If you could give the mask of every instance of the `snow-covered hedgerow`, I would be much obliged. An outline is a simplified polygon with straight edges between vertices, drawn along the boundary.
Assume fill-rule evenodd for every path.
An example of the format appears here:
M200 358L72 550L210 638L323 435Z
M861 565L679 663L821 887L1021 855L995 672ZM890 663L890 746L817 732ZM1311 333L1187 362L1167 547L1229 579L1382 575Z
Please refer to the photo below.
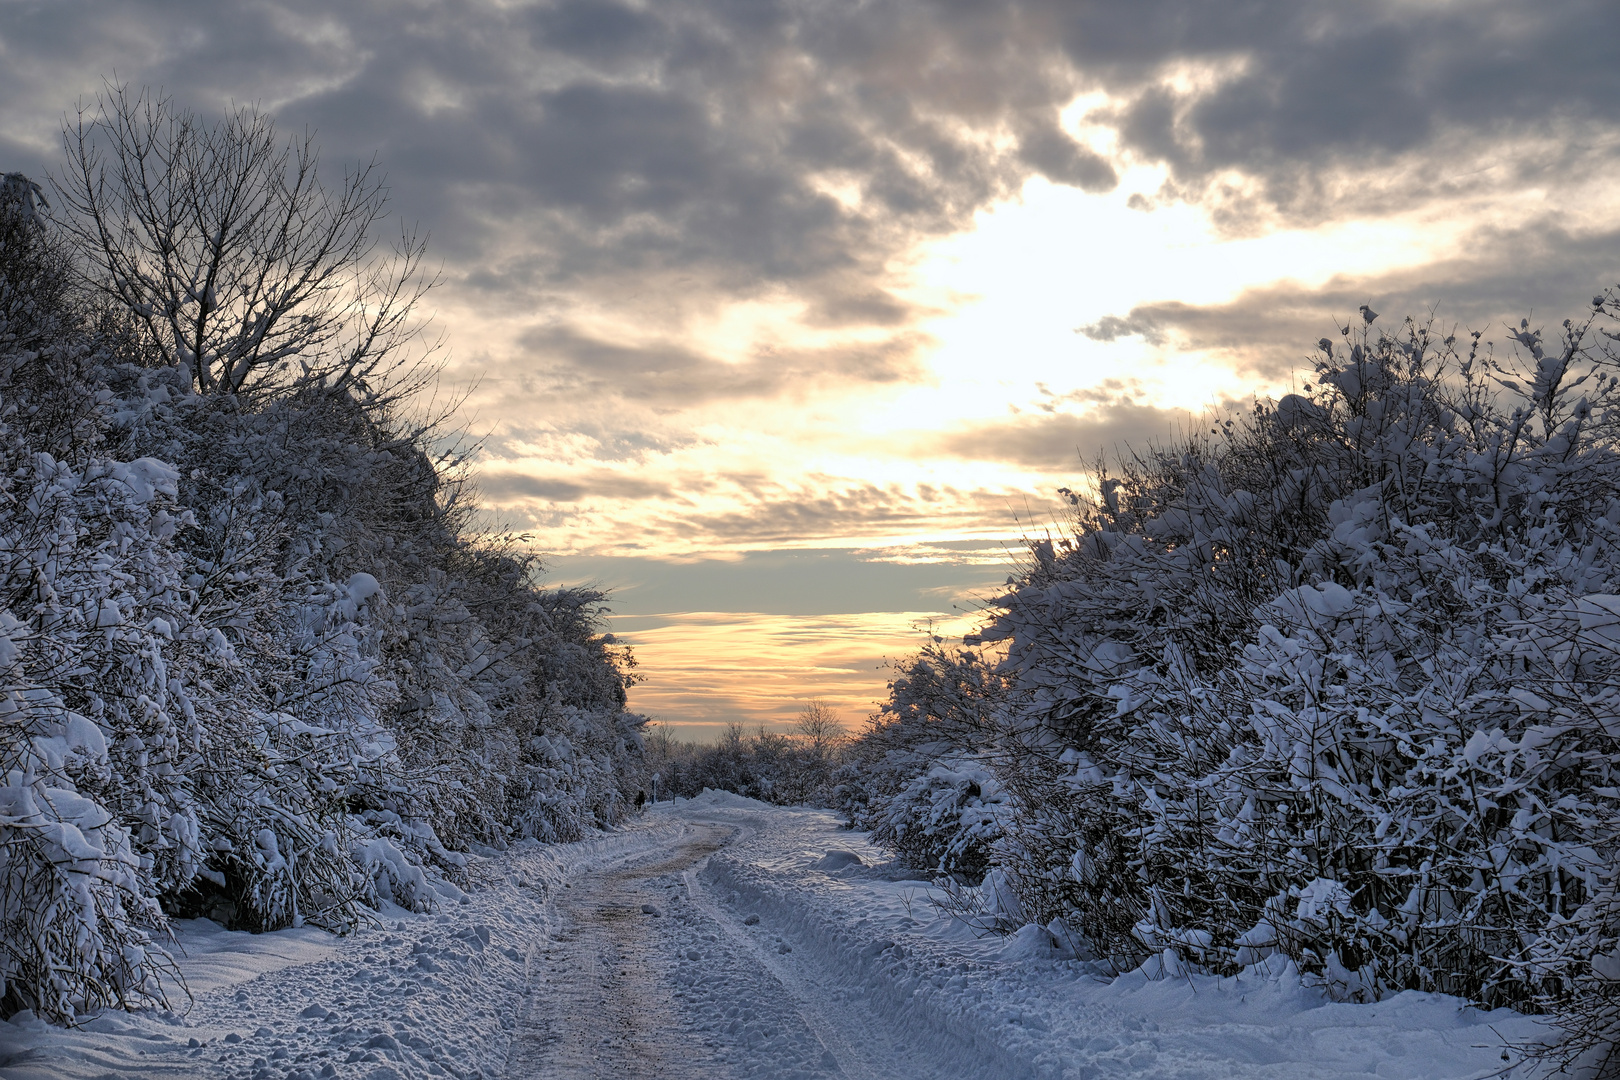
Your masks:
M0 1008L69 1023L102 1006L167 1000L178 992L162 945L168 916L205 914L238 928L265 929L308 923L344 931L387 902L421 910L435 902L435 877L457 877L474 842L499 845L515 834L561 839L619 818L633 793L643 719L625 712L628 656L595 630L601 594L537 586L537 563L518 549L469 536L450 463L428 456L430 431L397 419L398 399L316 381L234 396L199 393L187 372L161 363L117 309L75 287L72 256L36 214L38 190L11 176L0 187L0 757Z
M125 367L111 373L117 435L132 452L165 453L184 464L180 496L196 509L199 525L176 537L191 559L198 606L225 637L242 676L228 693L238 707L248 700L279 720L267 729L268 742L302 767L300 794L271 800L308 811L257 823L245 839L270 836L309 866L334 865L298 891L263 891L258 857L217 867L225 882L203 875L192 909L225 911L243 925L273 927L300 918L350 925L357 905L427 903L419 867L457 876L468 843L502 844L513 832L555 841L619 819L628 806L625 775L639 758L639 718L625 713L625 655L594 630L601 593L536 588L537 562L520 551L467 540L456 489L422 449L422 435L369 411L349 395L306 390L245 409L223 409L213 399L188 393L174 371ZM224 837L231 851L242 850L243 836ZM284 872L272 851L264 864Z
M1396 333L1351 332L1327 342L1303 390L1176 446L1140 452L1074 502L1080 518L1072 536L1031 544L1032 561L979 641L1006 649L1005 657L920 658L893 686L887 717L850 752L871 767L844 791L851 819L868 827L922 812L929 772L953 751L990 764L1007 795L992 859L1037 923L1060 917L1123 968L1170 949L1180 964L1227 972L1282 952L1341 999L1370 1000L1407 987L1446 991L1484 1002L1553 1011L1573 1032L1565 1057L1600 1055L1616 1043L1619 966L1620 783L1616 783L1620 687L1620 454L1620 365L1608 348L1616 306L1610 294L1551 346L1524 324L1513 335L1520 359L1498 362L1476 334L1457 341L1409 321ZM950 740L934 737L958 697L981 719Z
M730 725L715 745L680 744L665 737L658 739L648 760L649 780L656 775L659 794L685 798L697 797L705 789L730 792L777 805L828 805L834 796L832 781L835 773L848 766L839 766L840 745L768 730L762 727L753 736L744 735L740 722Z
M1008 648L996 763L1015 807L1000 857L1035 920L1064 917L1121 963L1173 948L1184 962L1227 971L1280 950L1342 997L1364 1000L1405 988L1438 989L1488 1003L1561 1008L1613 994L1620 842L1620 364L1607 347L1617 303L1610 293L1551 344L1525 323L1514 335L1521 360L1499 363L1475 334L1460 341L1409 321L1395 334L1345 331L1343 342L1325 340L1310 383L1203 438L1136 455L1091 498L1074 495L1080 522L1071 538L1033 544L1033 563L984 637Z

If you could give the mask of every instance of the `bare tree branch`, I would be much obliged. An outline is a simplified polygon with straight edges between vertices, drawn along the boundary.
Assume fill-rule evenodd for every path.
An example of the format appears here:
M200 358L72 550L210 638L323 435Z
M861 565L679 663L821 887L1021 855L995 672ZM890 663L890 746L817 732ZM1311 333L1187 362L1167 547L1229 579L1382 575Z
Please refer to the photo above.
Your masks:
M331 188L322 184L313 134L280 143L271 119L252 107L237 108L212 124L162 98L112 85L62 129L68 170L52 180L62 206L62 224L87 254L90 285L129 312L155 362L183 369L199 393L227 396L321 387L371 403L393 404L428 382L439 341L423 342L416 307L437 279L424 273L426 238L406 228L397 243L379 252L375 230L388 213L388 190L374 160L359 163Z

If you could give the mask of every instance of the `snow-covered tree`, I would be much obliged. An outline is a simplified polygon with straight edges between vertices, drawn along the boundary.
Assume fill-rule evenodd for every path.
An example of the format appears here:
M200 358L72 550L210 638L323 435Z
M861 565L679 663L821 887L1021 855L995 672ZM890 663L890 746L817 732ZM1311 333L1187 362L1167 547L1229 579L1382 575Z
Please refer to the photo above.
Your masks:
M979 748L1012 798L994 856L1034 921L1062 918L1122 967L1172 949L1178 964L1228 972L1279 953L1341 998L1365 1001L1407 988L1445 991L1493 1005L1553 1010L1575 1031L1568 1055L1613 1052L1619 967L1620 789L1620 358L1614 353L1616 300L1609 292L1550 340L1526 322L1511 332L1513 357L1499 359L1477 333L1458 338L1409 320L1393 334L1373 331L1371 314L1327 340L1302 391L1098 473L1094 495L1071 494L1078 516L1072 535L1031 543L1031 561L980 638L1007 651L986 673L1006 682Z
M0 181L0 871L0 1008L68 1023L100 1007L168 1000L178 991L163 944L169 916L204 915L250 930L309 923L342 932L387 903L423 910L435 903L435 880L460 876L474 847L522 835L565 840L625 814L639 775L641 718L625 711L630 655L598 631L601 593L539 586L540 563L515 540L490 540L469 532L458 456L430 454L439 430L404 417L420 354L410 347L411 252L378 287L363 323L349 320L381 198L362 174L330 199L313 182L313 151L277 152L265 120L242 113L215 127L116 95L101 121L122 159L111 181L85 156L76 161L87 187L59 191L73 225L48 216L39 187L12 174ZM91 152L82 125L69 145Z

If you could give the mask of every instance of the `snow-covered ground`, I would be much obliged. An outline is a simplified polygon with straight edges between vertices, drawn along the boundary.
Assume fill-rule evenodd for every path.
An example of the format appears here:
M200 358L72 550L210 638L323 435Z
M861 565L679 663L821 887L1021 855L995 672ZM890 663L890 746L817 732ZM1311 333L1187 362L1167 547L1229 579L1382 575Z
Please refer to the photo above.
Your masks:
M714 794L653 810L630 827L565 847L527 845L481 861L471 893L450 893L431 916L390 911L379 925L341 939L307 928L257 936L226 932L206 920L180 924L181 966L194 1002L169 1014L106 1014L76 1031L55 1030L24 1017L0 1027L0 1076L22 1080L99 1080L104 1077L395 1078L436 1076L605 1077L1094 1078L1481 1078L1502 1073L1504 1044L1535 1037L1535 1022L1513 1013L1483 1014L1442 996L1408 993L1369 1007L1330 1003L1286 969L1231 978L1129 975L1106 981L1034 927L1012 937L984 936L935 907L930 883L907 878L827 812L770 807L731 795Z

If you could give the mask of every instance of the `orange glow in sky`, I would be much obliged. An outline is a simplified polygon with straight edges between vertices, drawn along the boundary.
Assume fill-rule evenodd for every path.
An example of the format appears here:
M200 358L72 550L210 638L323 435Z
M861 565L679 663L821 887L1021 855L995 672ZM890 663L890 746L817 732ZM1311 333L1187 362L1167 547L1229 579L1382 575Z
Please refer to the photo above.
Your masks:
M1059 486L1081 487L1096 456L1167 435L1292 386L1319 341L1369 303L1391 327L1408 315L1498 334L1523 316L1552 327L1620 277L1620 76L1586 6L1433 4L988 3L719 4L704 0L469 0L378 19L366 6L325 5L318 15L228 0L194 10L179 31L138 4L21 5L0 38L10 77L0 89L0 168L43 177L58 165L63 110L96 96L109 73L211 115L228 102L262 102L286 132L315 131L331 170L378 155L401 223L431 231L444 282L428 302L450 351L441 389L479 448L472 469L489 524L528 533L555 581L610 588L615 621L644 665L631 705L698 736L729 719L769 723L822 696L855 723L884 696L883 658L907 654L919 618L970 620L1012 571L1021 537L1064 527Z
M577 499L518 500L542 548L557 552L678 561L761 549L894 546L972 539L1010 544L1063 520L1054 489L1083 480L1082 457L1165 434L1215 410L1286 391L1315 341L1355 308L1319 311L1288 362L1256 365L1240 343L1090 339L1076 329L1154 301L1217 306L1264 289L1315 292L1343 283L1414 276L1452 256L1467 233L1523 207L1522 191L1480 198L1464 212L1442 203L1314 225L1224 235L1200 206L1173 204L1148 211L1127 204L1162 183L1162 173L1144 169L1104 196L1031 180L1020 197L980 214L974 230L926 245L895 272L896 290L934 312L910 330L913 376L886 382L833 381L768 401L703 403L654 419L688 436L662 453L610 463L578 436L539 434L484 470L574 481L582 494ZM915 623L945 618L959 635L983 589L966 588L929 608L799 616L753 612L747 595L724 598L728 608L626 620L649 681L633 692L633 705L701 739L729 718L753 724L786 721L810 697L829 698L851 723L864 718L884 695L883 661L916 651ZM792 350L840 347L824 330L800 324L793 303L751 301L657 330L735 366ZM627 497L610 494L616 485L637 485Z

